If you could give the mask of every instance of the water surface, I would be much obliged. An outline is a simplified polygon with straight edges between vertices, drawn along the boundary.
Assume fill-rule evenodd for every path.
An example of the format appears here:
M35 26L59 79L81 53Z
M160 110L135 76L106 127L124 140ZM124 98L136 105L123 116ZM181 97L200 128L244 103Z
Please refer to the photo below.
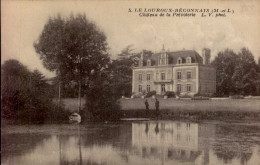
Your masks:
M256 124L252 125L235 123L198 123L186 122L164 121L126 121L128 122L106 123L93 123L78 125L69 124L55 125L35 125L13 126L6 126L2 128L2 153L1 164L6 165L85 165L105 164L110 165L166 165L170 164L179 165L219 165L223 164L234 165L260 165L260 126Z

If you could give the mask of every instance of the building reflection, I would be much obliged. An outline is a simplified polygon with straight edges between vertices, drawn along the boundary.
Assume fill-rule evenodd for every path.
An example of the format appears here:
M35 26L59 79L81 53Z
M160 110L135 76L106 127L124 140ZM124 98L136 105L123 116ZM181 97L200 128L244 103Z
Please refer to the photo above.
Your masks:
M208 125L206 126L195 123L185 122L164 122L162 121L158 122L154 122L138 123L132 123L132 146L136 149L136 153L141 153L143 158L151 158L151 157L160 159L161 163L163 164L168 161L172 161L187 162L194 163L200 161L199 165L200 164L209 164L209 149L211 141L214 139L215 133L215 129L213 125L211 126Z

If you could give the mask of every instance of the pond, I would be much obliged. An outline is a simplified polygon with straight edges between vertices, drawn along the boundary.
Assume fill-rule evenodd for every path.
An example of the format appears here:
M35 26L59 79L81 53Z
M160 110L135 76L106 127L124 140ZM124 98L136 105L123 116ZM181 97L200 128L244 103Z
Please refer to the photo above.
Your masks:
M6 165L85 165L103 164L112 165L174 165L188 165L192 164L203 165L219 165L223 164L234 165L259 165L260 159L260 124L227 123L221 122L206 122L198 123L178 121L124 121L120 122L92 123L78 125L70 124L50 125L52 124L42 125L2 126L2 142L1 146L2 150L1 164Z

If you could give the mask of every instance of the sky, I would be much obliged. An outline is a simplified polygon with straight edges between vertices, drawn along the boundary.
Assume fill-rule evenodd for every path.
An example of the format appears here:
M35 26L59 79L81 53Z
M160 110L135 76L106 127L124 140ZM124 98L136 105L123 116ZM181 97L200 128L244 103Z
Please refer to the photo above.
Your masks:
M260 56L260 2L252 0L246 1L242 0L234 1L212 0L196 1L192 0L176 1L117 1L113 0L105 1L73 1L69 0L63 1L59 0L45 1L38 0L30 1L3 0L1 7L1 64L10 59L17 59L31 70L38 69L47 77L52 77L56 75L44 68L38 54L34 50L33 43L37 41L49 17L53 17L59 14L64 18L72 14L86 14L87 18L92 21L105 33L109 47L109 52L114 59L118 53L128 45L133 45L134 51L139 52L145 49L157 52L161 50L163 45L167 51L188 50L192 49L201 54L202 48L206 47L211 49L211 59L212 61L218 52L228 48L238 52L242 47L246 47L254 54L256 61ZM140 17L138 12L129 12L129 8L133 11L140 8L144 9L157 8L169 9L167 8L178 9L182 8L189 9L229 9L234 10L234 14L229 14L225 17L201 17L199 12L195 18L189 17Z

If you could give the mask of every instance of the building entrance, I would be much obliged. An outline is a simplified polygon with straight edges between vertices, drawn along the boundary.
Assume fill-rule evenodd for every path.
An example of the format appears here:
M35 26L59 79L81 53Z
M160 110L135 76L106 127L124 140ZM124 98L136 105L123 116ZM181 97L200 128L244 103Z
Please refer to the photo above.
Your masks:
M165 91L165 84L161 84L161 94L165 93L166 89Z

